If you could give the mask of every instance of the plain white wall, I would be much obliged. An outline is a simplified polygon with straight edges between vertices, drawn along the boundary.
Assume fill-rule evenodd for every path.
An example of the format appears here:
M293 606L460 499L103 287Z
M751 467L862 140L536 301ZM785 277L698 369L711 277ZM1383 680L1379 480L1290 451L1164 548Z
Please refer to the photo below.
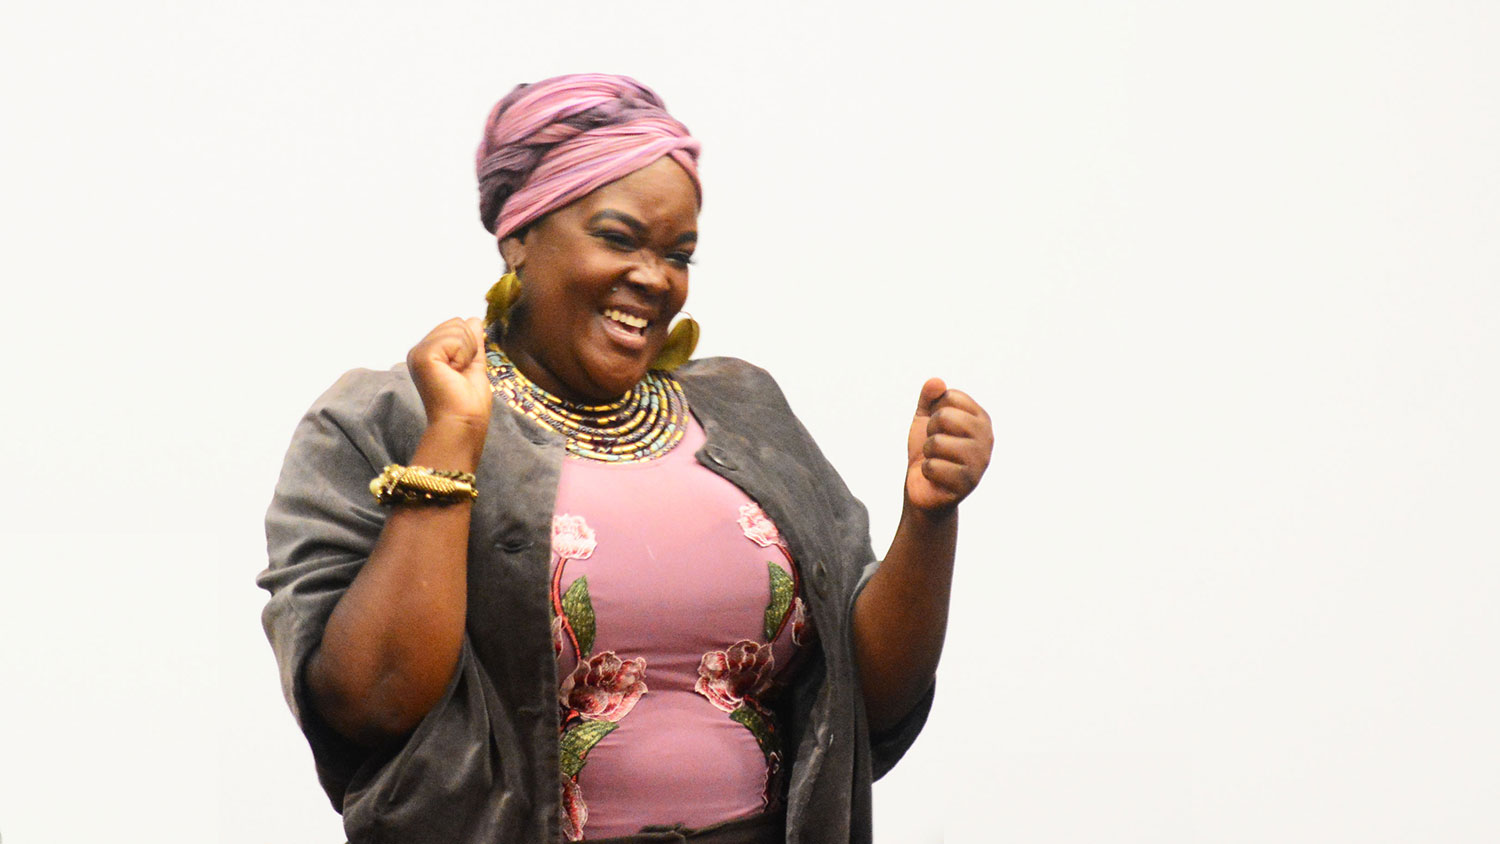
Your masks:
M705 327L701 353L743 356L769 368L873 516L877 548L889 540L899 505L903 433L922 378L939 373L989 406L1000 438L988 480L964 507L960 566L938 703L925 736L875 794L880 842L1496 841L1500 836L1500 685L1497 681L1500 243L1500 5L1482 2L685 3L178 3L30 3L9 11L0 39L7 391L0 651L0 833L7 842L342 842L279 691L252 578L264 564L260 521L288 437L303 408L345 368L388 366L437 321L477 313L500 264L477 220L471 158L486 109L515 83L579 69L629 73L652 85L705 143L703 241L689 306Z

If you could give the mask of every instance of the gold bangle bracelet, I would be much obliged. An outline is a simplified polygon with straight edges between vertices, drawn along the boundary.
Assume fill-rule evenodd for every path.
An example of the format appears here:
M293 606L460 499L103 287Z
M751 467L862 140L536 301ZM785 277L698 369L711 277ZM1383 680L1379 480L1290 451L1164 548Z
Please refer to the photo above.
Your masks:
M390 464L369 483L370 491L381 505L392 506L403 504L436 504L443 505L475 500L478 496L474 474L465 472L438 470L420 466L405 466Z

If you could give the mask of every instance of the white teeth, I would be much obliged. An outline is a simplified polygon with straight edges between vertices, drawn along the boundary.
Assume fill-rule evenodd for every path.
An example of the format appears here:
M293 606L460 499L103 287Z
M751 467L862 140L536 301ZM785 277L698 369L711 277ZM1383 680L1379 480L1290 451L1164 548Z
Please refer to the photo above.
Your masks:
M614 309L604 309L603 315L618 322L639 330L645 329L649 324L649 320L624 313Z

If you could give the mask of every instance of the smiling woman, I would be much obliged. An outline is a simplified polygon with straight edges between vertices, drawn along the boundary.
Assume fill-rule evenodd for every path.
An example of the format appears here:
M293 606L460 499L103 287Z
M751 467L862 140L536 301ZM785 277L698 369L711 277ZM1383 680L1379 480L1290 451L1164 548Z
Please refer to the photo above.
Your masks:
M562 398L580 402L605 402L621 396L642 379L667 341L669 321L682 309L688 294L688 268L696 241L697 196L688 174L671 158L662 158L544 217L518 235L505 235L499 244L507 264L518 276L521 292L502 342L505 352L536 384Z
M352 842L695 841L704 844L870 841L871 782L899 760L925 721L946 621L959 503L980 481L993 443L988 415L969 397L933 378L921 387L909 430L903 518L885 559L875 563L865 515L764 371L736 359L689 360L698 329L689 319L671 327L686 301L701 198L696 143L650 89L624 77L579 74L519 87L492 110L477 157L482 216L510 270L490 292L486 321L454 319L437 326L390 372L349 372L312 407L295 434L266 522L271 563L258 582L272 593L263 620L281 666L284 694L313 749L319 776Z

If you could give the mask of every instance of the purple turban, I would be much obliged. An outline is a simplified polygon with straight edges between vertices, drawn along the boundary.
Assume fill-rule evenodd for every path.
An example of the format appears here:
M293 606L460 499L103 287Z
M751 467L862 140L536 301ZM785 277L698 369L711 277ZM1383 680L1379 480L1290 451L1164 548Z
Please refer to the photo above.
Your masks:
M687 171L702 202L696 164L700 146L684 125L669 116L662 101L652 90L628 77L605 74L573 74L519 86L492 108L476 157L481 219L487 229L503 238L552 211L668 155Z

